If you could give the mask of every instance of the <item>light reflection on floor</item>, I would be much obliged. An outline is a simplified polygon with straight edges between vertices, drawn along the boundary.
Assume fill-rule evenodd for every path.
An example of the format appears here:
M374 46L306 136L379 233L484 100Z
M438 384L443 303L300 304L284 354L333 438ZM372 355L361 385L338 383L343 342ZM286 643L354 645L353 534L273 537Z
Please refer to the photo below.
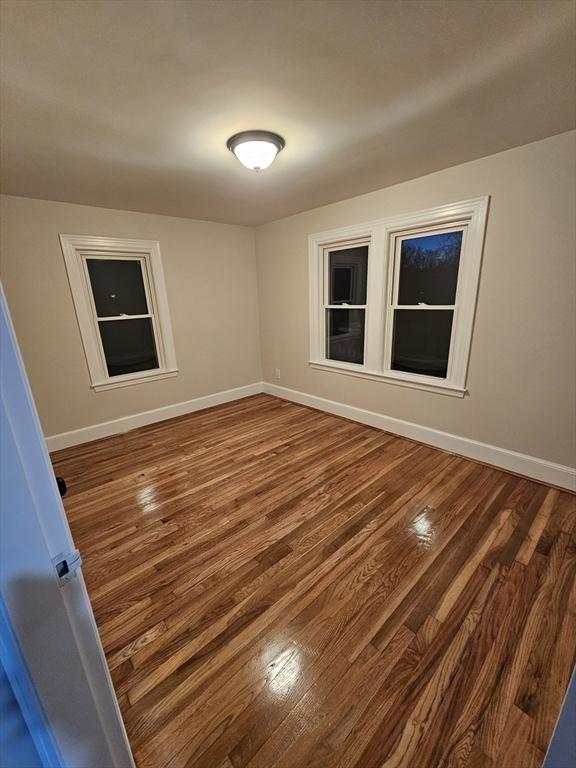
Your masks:
M137 500L140 507L143 512L149 512L155 510L159 505L155 485L146 485L144 488L137 490Z
M433 525L425 510L424 512L415 519L411 526L412 531L416 534L419 543L424 545L429 546L433 543L435 531Z
M280 698L286 696L298 681L300 677L302 667L301 652L297 646L293 646L279 656L284 657L279 660L277 672L271 675L268 681L268 689L273 696Z

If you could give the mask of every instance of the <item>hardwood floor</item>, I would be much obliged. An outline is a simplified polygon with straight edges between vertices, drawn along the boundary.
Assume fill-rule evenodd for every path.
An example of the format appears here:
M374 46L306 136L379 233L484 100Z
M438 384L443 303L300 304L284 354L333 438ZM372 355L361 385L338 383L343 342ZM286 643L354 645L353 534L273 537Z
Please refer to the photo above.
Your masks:
M471 768L530 768L540 766L567 686L576 651L576 497L364 426L265 395L256 396L53 454L55 468L69 483L65 504L76 543L83 555L85 576L138 768L345 768L465 766Z

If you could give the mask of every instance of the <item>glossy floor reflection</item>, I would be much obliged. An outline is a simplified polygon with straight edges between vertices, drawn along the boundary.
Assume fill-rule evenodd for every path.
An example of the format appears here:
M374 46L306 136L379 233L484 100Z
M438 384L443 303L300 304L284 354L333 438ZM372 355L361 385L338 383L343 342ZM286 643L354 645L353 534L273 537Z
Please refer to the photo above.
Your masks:
M83 554L87 583L118 696L139 768L345 768L465 766L471 768L535 768L541 764L569 678L576 649L575 541L576 497L355 423L261 395L54 454L55 468L69 482L66 507L76 541Z

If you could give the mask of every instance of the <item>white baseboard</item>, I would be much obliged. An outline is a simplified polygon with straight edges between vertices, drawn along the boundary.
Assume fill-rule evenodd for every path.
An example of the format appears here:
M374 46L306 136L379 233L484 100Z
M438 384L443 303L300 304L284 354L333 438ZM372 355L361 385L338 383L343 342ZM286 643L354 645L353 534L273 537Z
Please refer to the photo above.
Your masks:
M218 405L263 392L262 382L255 383L182 402L143 412L82 428L46 437L46 443L49 452L125 432L136 428Z
M488 444L430 428L370 411L265 382L256 382L249 385L219 392L187 401L47 437L46 442L49 451L53 451L131 430L140 427L263 392L340 416L404 437L495 466L549 484L576 491L576 469Z
M362 409L265 382L262 390L269 394L353 420L469 458L473 459L552 485L576 491L576 469L474 440Z

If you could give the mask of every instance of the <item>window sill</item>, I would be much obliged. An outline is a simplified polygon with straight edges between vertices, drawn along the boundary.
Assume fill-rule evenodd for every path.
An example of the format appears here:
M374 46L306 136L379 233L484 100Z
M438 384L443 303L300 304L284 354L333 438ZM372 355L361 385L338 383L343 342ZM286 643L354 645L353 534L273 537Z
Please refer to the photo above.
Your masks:
M336 364L330 361L309 361L309 366L314 369L339 373L375 381L382 381L386 383L427 391L454 397L463 398L467 393L467 389L448 382L434 381L428 381L422 377L412 378L408 375L396 374L392 372L382 373L368 370L352 364L340 363Z
M92 383L91 388L97 392L129 386L173 377L178 374L178 369L173 369L155 370L152 372L144 372L144 374L129 375L129 377L116 377L116 379L110 379L100 382Z

